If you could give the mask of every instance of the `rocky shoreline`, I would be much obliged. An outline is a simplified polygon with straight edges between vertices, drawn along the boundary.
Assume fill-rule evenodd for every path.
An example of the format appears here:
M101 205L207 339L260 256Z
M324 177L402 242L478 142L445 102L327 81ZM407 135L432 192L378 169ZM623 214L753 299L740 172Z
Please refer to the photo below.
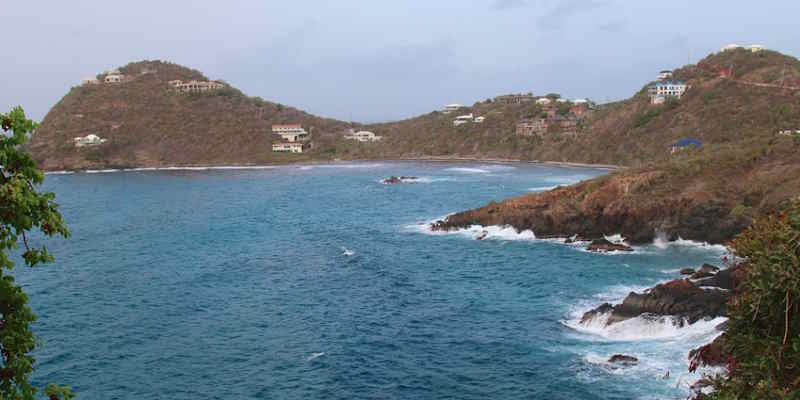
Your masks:
M638 317L656 320L667 317L672 317L672 323L682 326L704 320L710 320L720 317L727 317L727 302L739 292L746 277L746 272L741 264L734 265L726 269L720 269L709 264L705 264L696 271L692 270L693 276L702 271L709 274L699 279L687 278L677 279L657 285L640 293L630 292L620 304L604 303L584 313L580 321L581 326L599 322L607 326ZM727 357L722 351L722 344L726 338L723 332L714 341L696 349L689 349L690 371L693 372L700 365L716 366L723 365ZM633 364L632 357L622 354L615 354L609 362L615 361L622 366ZM728 322L716 326L717 330L724 332ZM702 380L692 389L696 389L703 385ZM685 275L689 271L682 270L681 274Z

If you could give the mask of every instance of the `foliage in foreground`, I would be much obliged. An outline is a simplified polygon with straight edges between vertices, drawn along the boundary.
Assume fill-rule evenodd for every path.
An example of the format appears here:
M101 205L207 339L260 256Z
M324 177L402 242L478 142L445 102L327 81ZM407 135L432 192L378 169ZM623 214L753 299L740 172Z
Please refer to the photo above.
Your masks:
M31 231L37 230L46 236L60 235L66 237L69 233L59 212L54 193L37 191L37 186L43 182L44 176L33 160L21 147L36 127L36 123L26 118L23 109L18 107L5 114L0 114L3 134L0 138L0 315L0 352L2 356L0 368L0 399L33 399L38 390L28 381L33 370L34 360L31 354L37 344L30 326L36 317L28 304L28 297L10 274L15 265L8 252L17 249L21 238L24 251L22 255L25 265L32 268L38 264L52 262L53 258L44 246L37 247L32 244L28 236ZM51 400L73 398L70 387L51 385L44 392Z
M790 210L781 214L762 218L734 240L733 247L737 255L745 259L747 275L744 290L729 303L730 324L727 330L724 350L729 355L727 363L728 376L714 380L714 393L701 398L722 400L735 399L800 399L800 201L796 200Z

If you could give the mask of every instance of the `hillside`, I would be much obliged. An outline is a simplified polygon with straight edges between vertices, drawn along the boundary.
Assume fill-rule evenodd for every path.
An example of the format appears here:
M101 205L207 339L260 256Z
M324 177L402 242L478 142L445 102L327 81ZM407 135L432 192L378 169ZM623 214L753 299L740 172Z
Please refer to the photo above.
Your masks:
M730 239L759 215L788 207L790 199L800 196L800 142L797 135L778 135L779 130L800 130L800 91L768 86L780 78L786 86L798 86L798 60L772 52L753 54L742 50L718 54L675 72L676 76L686 79L692 86L679 103L650 106L643 91L627 101L605 107L592 120L591 134L580 138L583 143L569 159L587 162L609 162L616 159L635 167L572 186L511 199L455 214L434 226L438 229L452 229L474 225L511 225L521 230L530 228L539 236L598 238L605 234L621 233L634 243L650 242L659 231L672 240L677 237L719 243ZM687 136L699 138L704 146L671 152L667 149L675 139ZM735 79L720 77L719 68L729 69L732 64ZM566 145L559 154L573 154L575 147ZM541 152L553 151L544 147Z
M274 139L270 133L272 124L297 123L316 128L314 132L339 132L350 125L342 122L313 116L293 108L247 96L235 88L226 85L222 90L203 93L183 93L173 90L167 83L171 80L208 80L200 72L173 64L157 61L145 61L130 64L118 70L128 79L121 83L74 86L50 111L33 137L29 149L43 168L49 170L141 166L255 164L279 163L311 159L311 155L290 155L271 152L271 144ZM108 140L100 146L77 148L72 138L94 134Z
M119 69L128 78L122 83L75 86L46 115L29 148L44 169L72 169L126 166L261 164L317 160L437 157L468 157L577 162L637 166L670 159L669 144L682 137L698 137L706 147L727 146L743 140L772 137L780 129L800 129L800 91L756 86L741 81L800 87L800 64L796 59L771 51L756 53L740 50L714 54L699 62L675 71L675 78L684 80L691 86L679 103L650 106L645 88L628 100L599 106L593 114L582 120L574 135L551 129L543 136L521 137L513 134L518 120L542 114L546 108L534 103L504 104L488 99L448 115L439 111L400 121L363 125L317 117L294 108L247 96L227 84L223 90L190 94L171 90L169 80L208 80L200 72L162 61L135 62ZM313 148L305 154L278 154L271 152L271 124L299 123L312 131ZM342 139L342 133L349 128L371 130L385 139L377 143L356 143ZM103 145L76 149L72 138L93 133L107 140ZM486 118L485 122L453 126L454 117L468 112ZM722 70L732 79L720 76Z

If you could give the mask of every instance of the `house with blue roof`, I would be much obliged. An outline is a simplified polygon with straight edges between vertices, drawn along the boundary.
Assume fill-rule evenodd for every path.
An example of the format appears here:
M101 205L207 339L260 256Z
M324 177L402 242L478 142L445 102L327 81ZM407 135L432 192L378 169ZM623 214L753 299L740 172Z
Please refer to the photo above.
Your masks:
M648 91L648 96L649 94L651 104L663 104L666 100L667 97L673 97L680 99L687 89L687 85L683 81L675 80L661 80L649 86Z
M702 143L699 139L695 138L682 138L673 143L670 147L671 149L671 153L674 153L678 151L690 148L702 148Z

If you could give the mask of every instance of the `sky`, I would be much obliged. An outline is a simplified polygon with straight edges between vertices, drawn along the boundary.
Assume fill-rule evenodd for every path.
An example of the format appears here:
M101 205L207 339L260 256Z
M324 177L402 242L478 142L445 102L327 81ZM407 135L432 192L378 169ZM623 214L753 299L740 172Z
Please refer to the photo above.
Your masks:
M450 103L469 104L508 92L559 93L568 98L588 98L600 102L627 98L656 77L657 72L695 62L729 43L760 44L796 57L800 55L799 0L690 0L648 1L634 0L400 0L334 0L249 1L227 0L160 1L140 0L132 2L37 0L0 0L0 45L4 51L0 67L0 111L21 104L32 118L41 120L52 106L83 78L138 60L167 60L199 70L212 79L223 79L248 94L302 109L315 114L349 121L374 122L402 119L432 111Z

